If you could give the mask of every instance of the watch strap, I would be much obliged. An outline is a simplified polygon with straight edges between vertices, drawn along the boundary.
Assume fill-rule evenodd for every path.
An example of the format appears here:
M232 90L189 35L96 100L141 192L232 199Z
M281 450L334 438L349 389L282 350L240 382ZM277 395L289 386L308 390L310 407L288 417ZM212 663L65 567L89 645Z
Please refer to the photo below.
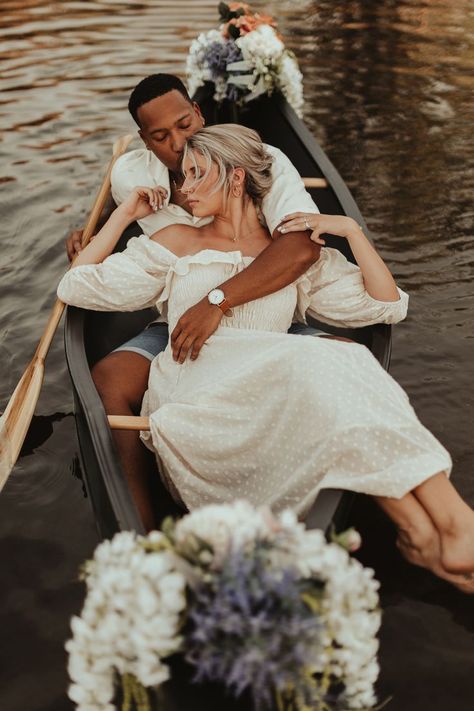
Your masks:
M222 313L227 316L232 316L233 314L231 307L229 303L225 297L217 306L221 309Z

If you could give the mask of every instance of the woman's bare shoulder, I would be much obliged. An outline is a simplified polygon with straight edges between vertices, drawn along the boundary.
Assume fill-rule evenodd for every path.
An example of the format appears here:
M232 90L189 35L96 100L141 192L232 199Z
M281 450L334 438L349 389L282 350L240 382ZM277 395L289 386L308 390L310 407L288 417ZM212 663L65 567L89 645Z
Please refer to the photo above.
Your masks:
M151 237L152 240L157 242L171 251L178 256L185 256L195 251L195 245L198 238L198 228L186 225L178 224L172 224L154 233Z

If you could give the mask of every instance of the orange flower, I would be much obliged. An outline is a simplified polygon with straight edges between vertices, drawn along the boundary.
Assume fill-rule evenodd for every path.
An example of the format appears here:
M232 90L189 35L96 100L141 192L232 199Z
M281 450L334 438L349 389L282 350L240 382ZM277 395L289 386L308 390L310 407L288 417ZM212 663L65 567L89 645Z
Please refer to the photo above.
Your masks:
M239 29L241 36L251 32L261 25L267 24L276 29L277 25L271 16L267 15L261 15L257 13L255 14L246 14L232 19L223 26L223 33L224 37L229 38L229 33L228 29L230 25L232 25Z

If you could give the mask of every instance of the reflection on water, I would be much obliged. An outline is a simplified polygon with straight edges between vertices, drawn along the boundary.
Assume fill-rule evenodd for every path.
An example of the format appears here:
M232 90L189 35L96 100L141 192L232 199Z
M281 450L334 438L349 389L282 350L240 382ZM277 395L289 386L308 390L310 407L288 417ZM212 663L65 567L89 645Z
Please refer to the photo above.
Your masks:
M472 130L474 47L474 2L466 0L450 3L429 0L328 2L254 2L278 17L288 45L296 52L305 76L306 121L352 189L378 246L412 299L409 321L396 329L392 372L408 391L421 418L454 454L455 481L466 497L474 503L472 356L474 309L474 272L473 221L474 158ZM54 299L54 286L66 266L63 239L70 228L82 225L116 137L135 128L126 111L127 96L139 78L159 70L182 74L187 47L196 33L215 26L217 2L110 0L52 3L47 0L2 0L0 14L2 24L0 122L2 233L0 324L0 403L4 405L30 358ZM71 393L59 335L48 358L44 387L25 452L0 499L4 638L8 640L7 661L3 663L2 707L9 711L58 711L70 707L64 696L65 681L63 645L71 612L80 608L81 590L76 581L77 564L90 554L96 540L92 517L80 483L72 474L76 448ZM399 711L446 709L455 684L457 711L470 709L468 675L472 652L466 600L419 572L400 564L396 555L381 560L369 537L367 549L383 580L385 618L382 639L382 693L396 696L389 708Z

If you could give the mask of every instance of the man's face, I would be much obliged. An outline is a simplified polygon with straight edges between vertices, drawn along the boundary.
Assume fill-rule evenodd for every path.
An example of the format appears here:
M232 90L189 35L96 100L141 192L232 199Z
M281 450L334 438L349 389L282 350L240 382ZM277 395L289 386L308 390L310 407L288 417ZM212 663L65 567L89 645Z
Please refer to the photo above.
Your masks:
M139 133L146 145L170 171L179 172L184 145L187 139L203 126L203 118L197 103L189 103L179 91L173 90L142 105L138 110L137 114L141 129Z

